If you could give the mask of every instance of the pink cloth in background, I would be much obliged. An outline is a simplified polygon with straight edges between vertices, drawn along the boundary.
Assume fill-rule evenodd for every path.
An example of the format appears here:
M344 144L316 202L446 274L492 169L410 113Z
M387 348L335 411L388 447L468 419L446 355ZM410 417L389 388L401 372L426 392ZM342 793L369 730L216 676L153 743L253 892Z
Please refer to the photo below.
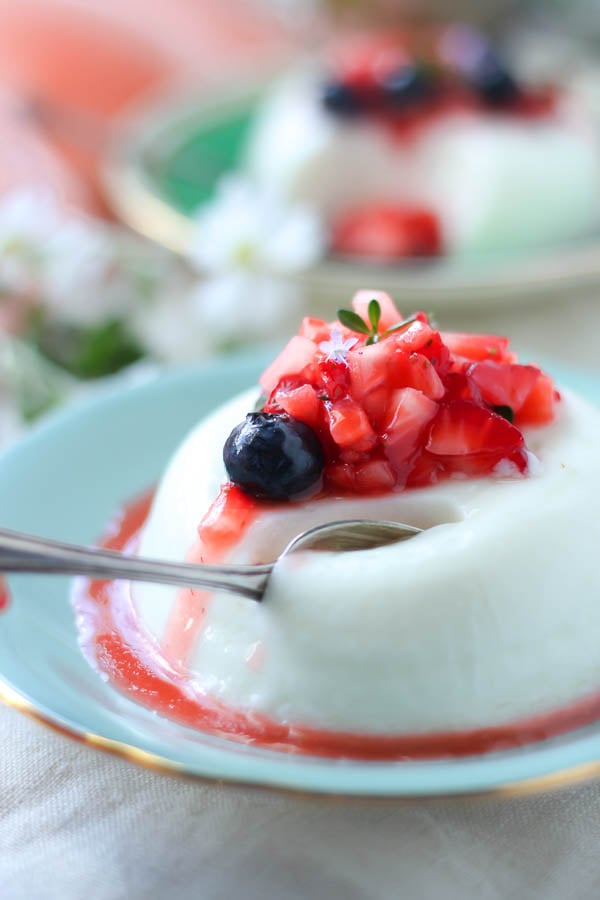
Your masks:
M30 181L49 183L70 201L94 212L105 211L96 179L97 166L112 121L126 109L149 94L201 83L216 74L232 75L259 60L262 65L281 57L287 48L284 37L266 16L259 16L260 6L241 0L41 0L0 0L0 127L3 137L0 147L0 189ZM33 101L43 110L60 113L60 120L26 114Z

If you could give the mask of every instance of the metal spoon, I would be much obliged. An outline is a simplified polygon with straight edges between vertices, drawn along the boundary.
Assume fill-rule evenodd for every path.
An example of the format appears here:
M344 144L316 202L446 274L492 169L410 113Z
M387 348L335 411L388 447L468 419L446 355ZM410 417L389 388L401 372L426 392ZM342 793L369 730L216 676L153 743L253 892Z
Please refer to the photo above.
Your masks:
M172 562L124 555L116 551L93 549L7 530L0 529L0 572L75 575L82 575L105 579L122 578L128 580L229 591L258 601L262 600L271 573L276 562L260 565L202 565ZM372 548L405 540L419 534L422 529L394 522L357 519L327 523L302 532L291 541L278 558L299 550L314 550L344 552Z

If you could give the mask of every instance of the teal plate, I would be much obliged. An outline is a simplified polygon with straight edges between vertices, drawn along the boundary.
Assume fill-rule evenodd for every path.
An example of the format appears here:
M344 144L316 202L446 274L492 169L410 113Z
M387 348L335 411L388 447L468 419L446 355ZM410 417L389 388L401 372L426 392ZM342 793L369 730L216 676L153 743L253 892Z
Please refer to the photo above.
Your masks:
M517 751L503 751L475 757L422 762L362 763L298 756L241 745L197 732L162 718L126 699L101 680L84 660L78 648L67 579L43 576L12 576L12 604L0 618L0 695L7 703L77 739L153 768L213 780L294 790L305 793L381 797L400 797L548 788L600 773L600 723ZM93 542L122 503L157 481L172 451L200 416L255 380L265 360L256 354L224 360L201 369L172 373L140 385L111 389L48 418L0 458L1 525L77 542ZM560 379L600 403L600 382L584 375L554 369Z
M263 78L243 85L214 85L209 95L160 99L132 112L114 136L104 168L104 184L109 201L120 218L137 231L181 253L190 241L193 211L212 197L217 178L239 166L258 105L270 83ZM527 299L546 303L551 296L574 296L576 291L587 291L600 283L600 233L596 232L586 237L549 248L507 254L446 258L427 262L415 260L396 265L378 265L331 257L298 276L312 310L326 314L338 308L340 299L353 295L356 284L373 284L402 298L404 307L434 308L438 314L444 309L464 309L509 304Z

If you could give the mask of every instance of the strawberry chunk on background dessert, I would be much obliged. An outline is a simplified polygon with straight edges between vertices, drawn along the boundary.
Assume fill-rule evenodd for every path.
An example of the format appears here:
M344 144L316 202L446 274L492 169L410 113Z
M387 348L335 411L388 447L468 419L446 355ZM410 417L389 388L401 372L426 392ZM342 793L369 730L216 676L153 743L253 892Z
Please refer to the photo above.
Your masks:
M335 254L362 256L385 262L406 258L438 256L444 251L440 221L435 212L424 207L410 205L371 204L348 210L334 220L331 227L331 248Z

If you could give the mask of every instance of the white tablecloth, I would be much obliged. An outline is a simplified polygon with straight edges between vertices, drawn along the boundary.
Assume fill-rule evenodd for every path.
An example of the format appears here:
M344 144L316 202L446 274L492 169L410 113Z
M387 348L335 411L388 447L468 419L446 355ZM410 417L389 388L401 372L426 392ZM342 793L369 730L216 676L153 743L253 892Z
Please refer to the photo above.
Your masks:
M415 900L596 900L600 895L600 782L537 797L395 802L312 800L290 795L191 782L153 773L69 741L8 709L0 708L0 900L207 900L378 900L384 898ZM595 298L546 309L505 310L469 323L474 328L509 333L534 352L599 371L600 302Z
M313 800L279 793L200 784L142 770L129 763L76 744L5 708L0 711L0 897L4 900L267 900L388 900L596 900L600 894L600 783L545 796L504 799L485 798L392 802Z

